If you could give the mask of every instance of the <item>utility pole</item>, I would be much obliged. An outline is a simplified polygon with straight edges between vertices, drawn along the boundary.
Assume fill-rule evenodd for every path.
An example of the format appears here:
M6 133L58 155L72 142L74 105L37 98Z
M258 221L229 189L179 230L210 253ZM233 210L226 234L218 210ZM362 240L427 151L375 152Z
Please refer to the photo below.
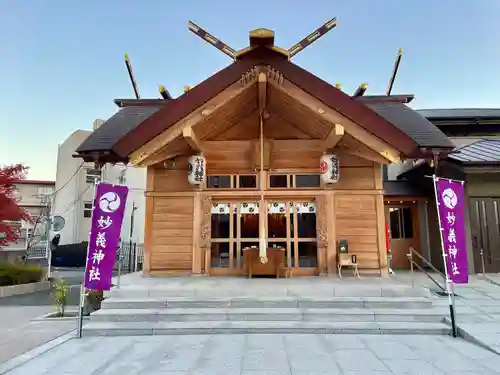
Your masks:
M45 231L46 245L45 252L48 264L47 278L51 278L52 253L50 237L50 230L52 226L51 207L51 195L44 195L46 214L45 219Z

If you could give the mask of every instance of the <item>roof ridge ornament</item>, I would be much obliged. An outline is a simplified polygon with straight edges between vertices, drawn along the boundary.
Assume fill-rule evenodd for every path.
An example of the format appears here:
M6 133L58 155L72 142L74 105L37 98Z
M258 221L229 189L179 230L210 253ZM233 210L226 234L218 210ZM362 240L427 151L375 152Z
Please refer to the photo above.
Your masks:
M269 48L285 56L289 59L319 39L331 30L337 26L336 16L322 25L290 48L284 49L274 45L275 34L274 31L266 28L260 28L249 31L249 46L248 46L237 51L196 24L192 21L188 21L188 27L190 31L216 48L234 60L259 47L264 46Z
M393 88L394 84L399 68L402 56L402 48L399 48L398 51L394 66L389 81L388 87L386 93L387 96L390 96Z

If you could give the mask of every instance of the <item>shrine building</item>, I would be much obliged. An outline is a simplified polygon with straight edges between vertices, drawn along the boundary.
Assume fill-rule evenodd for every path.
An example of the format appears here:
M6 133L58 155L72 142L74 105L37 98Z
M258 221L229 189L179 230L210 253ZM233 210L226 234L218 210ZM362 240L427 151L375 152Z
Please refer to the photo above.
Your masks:
M388 92L382 95L366 95L366 85L361 85L354 94L349 94L293 63L293 57L336 25L333 19L288 50L274 45L274 31L260 28L249 33L249 47L238 50L229 47L193 23L189 24L190 30L219 49L233 60L227 67L175 98L161 87L162 99L117 99L118 112L92 133L76 151L78 157L101 165L105 163L126 163L147 168L147 175L144 273L149 275L194 274L249 276L267 274L289 277L308 275L338 275L338 262L345 262L346 268L356 268L361 275L387 275L386 216L388 193L383 185L382 166L410 159L432 159L449 153L454 147L445 135L427 119L407 106L413 95L391 93L397 66L394 71ZM404 257L404 252L393 257Z

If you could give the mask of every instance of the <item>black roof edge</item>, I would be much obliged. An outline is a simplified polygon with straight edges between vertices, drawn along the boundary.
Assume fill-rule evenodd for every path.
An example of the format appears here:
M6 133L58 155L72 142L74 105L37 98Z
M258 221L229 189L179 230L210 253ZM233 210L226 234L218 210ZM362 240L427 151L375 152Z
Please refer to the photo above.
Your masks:
M353 97L356 100L365 101L369 101L374 100L372 101L398 102L406 104L410 103L415 97L414 94L399 94L397 95L368 95Z
M77 152L71 155L74 158L81 158L85 162L109 163L117 163L119 162L128 163L129 159L128 158L124 158L120 156L114 152L109 150L101 150L99 151L81 152Z
M153 106L158 105L165 104L171 100L168 99L158 98L155 98L151 99L114 99L114 103L119 107L121 108L131 106Z

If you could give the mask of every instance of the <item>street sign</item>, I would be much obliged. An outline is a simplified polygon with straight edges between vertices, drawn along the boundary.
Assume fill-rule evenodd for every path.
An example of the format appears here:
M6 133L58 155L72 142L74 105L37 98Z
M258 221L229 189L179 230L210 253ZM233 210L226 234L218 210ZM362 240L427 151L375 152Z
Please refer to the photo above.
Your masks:
M65 219L61 216L54 216L52 222L52 229L54 232L58 232L62 230L64 228L65 224Z

